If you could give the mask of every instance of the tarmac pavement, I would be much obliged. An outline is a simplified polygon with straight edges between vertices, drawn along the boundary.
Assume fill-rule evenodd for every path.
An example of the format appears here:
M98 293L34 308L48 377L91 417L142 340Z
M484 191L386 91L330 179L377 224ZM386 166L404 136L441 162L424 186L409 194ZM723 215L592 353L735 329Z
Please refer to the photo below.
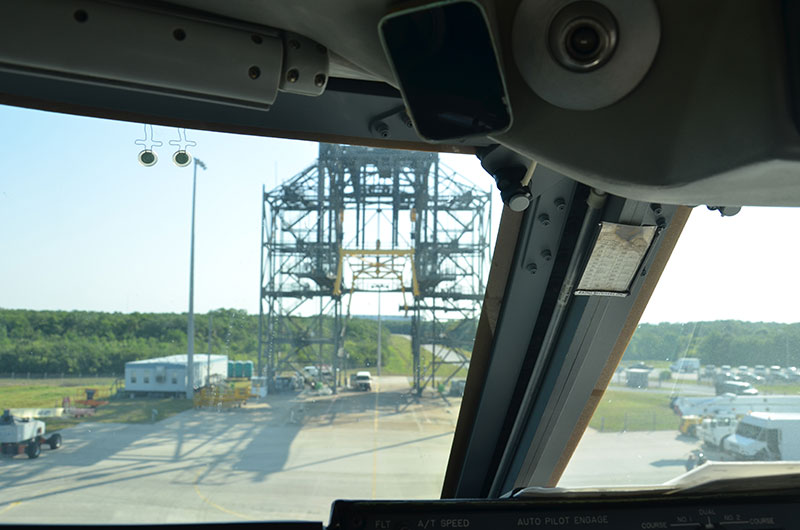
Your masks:
M0 519L1 523L140 524L290 519L328 522L331 501L344 498L431 499L439 497L461 399L427 396L418 401L410 397L407 377L380 377L379 392L343 392L335 396L278 394L236 410L191 410L153 424L104 424L87 422L62 431L63 447L55 451L45 448L36 461L21 457L0 459ZM658 483L680 474L689 451L698 444L677 438L677 432L631 433L600 433L587 431L560 485L577 486L604 483Z
M127 524L292 519L328 521L331 501L340 498L438 498L440 491L461 399L451 399L449 407L441 398L406 399L408 378L383 377L381 393L345 392L333 397L273 395L265 403L227 411L191 410L154 424L83 424L63 431L64 446L56 451L44 449L40 458L31 461L24 457L0 460L0 521L4 523L58 523Z

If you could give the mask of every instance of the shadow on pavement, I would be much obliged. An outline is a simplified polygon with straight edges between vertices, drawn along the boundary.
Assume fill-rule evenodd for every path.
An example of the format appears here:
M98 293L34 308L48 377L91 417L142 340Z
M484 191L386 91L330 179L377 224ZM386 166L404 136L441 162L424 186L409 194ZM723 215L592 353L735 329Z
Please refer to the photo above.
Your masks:
M0 505L41 498L114 484L123 486L125 482L160 475L172 482L188 484L226 484L231 473L244 473L243 479L259 482L276 472L307 468L372 452L384 451L452 434L457 414L451 414L439 397L411 398L407 391L363 392L344 392L334 396L312 396L305 394L277 394L239 409L221 410L189 410L153 424L137 424L85 423L61 430L65 445L55 451L45 449L39 459L16 458L0 460ZM385 428L404 429L421 421L441 427L440 433L424 433L416 426L410 431L408 440L375 447L369 450L357 450L286 468L292 444L300 430L360 423L371 429L379 423Z

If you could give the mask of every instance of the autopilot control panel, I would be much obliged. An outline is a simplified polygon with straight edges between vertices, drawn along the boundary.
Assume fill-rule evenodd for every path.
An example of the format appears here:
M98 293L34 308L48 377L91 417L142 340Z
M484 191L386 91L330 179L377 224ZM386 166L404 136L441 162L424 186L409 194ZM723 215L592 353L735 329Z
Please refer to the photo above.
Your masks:
M731 497L718 495L695 498L635 497L624 499L524 499L459 501L338 501L334 503L329 529L338 530L591 530L772 530L800 528L800 497L767 495Z

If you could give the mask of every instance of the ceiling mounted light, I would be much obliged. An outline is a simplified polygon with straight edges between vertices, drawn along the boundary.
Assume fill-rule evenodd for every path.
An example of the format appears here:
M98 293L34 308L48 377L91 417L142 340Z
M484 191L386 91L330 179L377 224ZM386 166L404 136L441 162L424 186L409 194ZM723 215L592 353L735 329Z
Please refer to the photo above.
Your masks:
M634 226L602 221L598 235L575 294L580 295L609 296L628 296L634 278L640 268L656 234L657 226Z

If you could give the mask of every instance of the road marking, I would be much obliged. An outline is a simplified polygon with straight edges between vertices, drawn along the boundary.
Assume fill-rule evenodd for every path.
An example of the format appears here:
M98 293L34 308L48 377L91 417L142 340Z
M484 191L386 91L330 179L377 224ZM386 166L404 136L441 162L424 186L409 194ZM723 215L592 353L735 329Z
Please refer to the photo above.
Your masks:
M193 484L193 488L195 492L202 501L207 504L218 510L230 515L246 520L255 520L256 518L245 515L226 508L215 503L206 497L200 492L198 487L198 483L200 479L200 473L198 470L196 479Z
M377 435L378 429L379 407L380 379L376 377L375 388L375 402L373 418L373 455L372 478L372 499L376 499L377 473L377 456L378 446Z
M11 503L7 506L1 509L0 510L0 514L3 514L21 504L22 504L22 501L17 501Z

